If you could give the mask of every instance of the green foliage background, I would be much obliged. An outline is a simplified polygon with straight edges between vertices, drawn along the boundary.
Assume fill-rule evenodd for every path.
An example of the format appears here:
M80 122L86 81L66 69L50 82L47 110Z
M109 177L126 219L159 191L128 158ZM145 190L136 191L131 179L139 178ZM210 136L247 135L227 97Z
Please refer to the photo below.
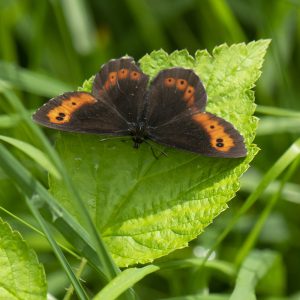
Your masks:
M300 44L300 2L296 0L252 0L248 1L220 0L123 0L100 1L66 0L62 1L0 0L0 77L1 83L0 106L0 134L22 140L39 148L42 144L30 131L23 120L20 111L16 111L2 94L5 87L2 83L11 85L30 113L51 97L64 91L77 89L85 79L96 73L104 62L112 58L128 54L138 59L151 52L161 48L170 53L177 49L187 49L190 53L207 48L210 52L217 45L224 43L230 44L266 38L272 40L260 80L255 88L257 108L256 113L260 118L256 143L261 150L253 162L251 168L242 178L241 192L230 204L230 208L224 213L197 239L192 242L189 248L173 253L171 257L187 258L200 256L209 249L248 196L252 194L264 174L274 165L276 161L299 136L300 128L300 89L298 84L300 64L299 48ZM300 230L300 181L298 165L288 178L280 178L270 186L251 210L244 214L226 239L221 243L213 254L219 259L232 263L245 239L260 220L262 212L273 198L277 196L256 239L254 248L272 249L277 255L270 278L264 278L264 283L258 286L259 299L287 299L300 292ZM231 280L224 280L223 275L213 273L209 276L197 275L191 270L182 270L175 273L162 272L149 277L136 286L142 299L153 299L197 293L210 289L211 293L226 293L232 290ZM0 210L0 216L21 232L29 245L35 249L46 269L49 291L60 298L69 282L61 269L48 243ZM32 224L32 217L23 200L23 193L16 189L13 181L0 168L0 205ZM48 183L47 175L42 168L23 153L12 147L6 146L26 168L47 187ZM85 275L90 290L97 291L92 271L88 269ZM55 133L50 130L45 130L51 141L55 140Z

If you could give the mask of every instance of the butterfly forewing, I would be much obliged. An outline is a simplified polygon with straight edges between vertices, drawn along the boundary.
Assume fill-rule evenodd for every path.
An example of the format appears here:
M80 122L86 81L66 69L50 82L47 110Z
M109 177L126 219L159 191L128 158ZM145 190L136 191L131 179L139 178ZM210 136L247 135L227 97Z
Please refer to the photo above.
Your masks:
M204 111L206 104L206 93L203 85L197 75L191 70L180 68L172 68L161 71L156 77L151 84L149 92L149 96L147 106L147 111L146 118L150 126L155 127L169 122L174 119L182 117L182 115L189 115L193 109L193 111Z
M50 100L34 114L33 119L43 125L52 128L69 131L117 135L129 135L129 127L131 123L137 122L138 116L142 113L144 105L144 96L148 81L148 76L143 73L135 64L132 58L120 58L122 59L112 60L105 64L97 74L93 84L92 93L78 92L69 92Z
M103 66L99 73L96 76L93 85L92 93L96 98L100 97L112 106L130 123L137 121L143 110L144 106L144 101L149 77L142 72L139 67L135 64L133 59L128 57L127 57L115 60L112 60Z
M118 135L123 135L128 134L128 127L127 123L119 114L115 109L100 99L97 99L89 93L83 92L68 92L50 100L34 113L33 118L34 121L47 127L65 131L89 133L98 133Z

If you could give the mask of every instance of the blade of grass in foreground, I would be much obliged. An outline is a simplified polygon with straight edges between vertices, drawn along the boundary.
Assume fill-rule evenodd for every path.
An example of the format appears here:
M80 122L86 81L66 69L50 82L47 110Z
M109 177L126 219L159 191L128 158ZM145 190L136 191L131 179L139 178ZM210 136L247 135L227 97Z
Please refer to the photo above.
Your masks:
M42 132L32 121L29 117L27 112L23 105L19 99L10 89L7 85L1 83L0 87L2 90L2 92L16 112L18 112L23 119L30 130L37 140L41 142L43 147L50 157L54 163L56 167L60 172L67 188L74 200L73 202L81 216L81 220L85 226L84 227L88 230L91 241L95 247L96 253L100 260L103 265L103 270L107 278L110 280L117 275L120 271L112 259L93 222L86 207L83 202L78 192L71 181L68 175L63 163L60 159L56 152L52 147L47 139Z
M22 151L26 154L46 170L54 176L59 179L61 179L61 177L58 171L54 165L43 152L29 144L20 140L5 136L1 135L0 136L0 140L1 140L10 144Z
M224 239L232 229L235 225L241 216L247 212L249 208L253 205L271 182L275 179L299 156L300 152L300 139L299 137L288 149L275 163L269 170L265 175L260 183L251 195L247 199L236 215L234 217L229 223L224 230L218 237L215 243L208 252L205 258L206 261L209 258L213 251Z
M253 168L243 175L241 182L241 190L249 194L253 192L256 188L261 180L261 178L264 176L254 168ZM282 190L281 197L283 200L298 204L300 204L300 185L296 183L287 182ZM274 180L265 190L260 196L260 198L266 198L270 196L275 193L278 189L280 184L280 180Z
M299 168L300 159L299 155L292 163L281 181L277 191L273 195L260 215L258 220L255 225L251 230L241 248L240 248L235 260L236 265L240 265L244 259L248 254L253 247L267 219L277 202L280 198L282 191L286 183L289 179L295 172Z
M47 239L52 247L53 250L60 263L65 271L66 274L70 280L79 298L80 299L84 300L88 300L88 297L80 282L72 270L72 269L65 257L63 253L57 244L51 232L48 227L48 226L40 214L37 208L36 207L38 206L36 202L39 202L39 196L33 196L30 200L27 196L26 199L27 205L28 205L32 213L40 225L47 238Z
M95 268L102 277L107 279L104 272L103 267L99 261L95 251L90 245L88 239L88 235L84 229L73 219L64 208L58 205L56 201L42 185L30 175L30 173L6 150L4 146L0 145L0 166L7 175L13 179L16 185L24 192L26 196L30 198L34 195L39 195L41 199L37 207L42 210L44 202L46 204L45 213L49 213L49 218L55 225L59 224L58 228L65 237L65 238L72 237L69 241L80 252L84 255Z
M8 215L13 218L18 222L25 226L29 229L33 231L41 236L45 238L45 237L44 233L32 225L20 218L16 215L5 209L4 207L0 206L0 210L1 210ZM57 244L63 249L63 250L67 252L75 258L79 260L81 257L71 250L65 246L60 243Z
M77 270L76 272L76 276L79 278L83 272L87 263L87 260L84 258L82 258L80 265ZM67 290L67 292L64 297L63 300L69 300L71 299L74 292L74 290L73 286L70 286Z
M102 299L111 300L115 299L125 291L130 288L136 283L148 275L159 270L173 269L192 268L200 268L203 264L203 259L196 258L192 259L187 259L170 261L153 265L148 265L144 267L140 268L131 268L124 271L116 277L99 292L93 299L98 300ZM226 262L215 260L213 260L206 263L205 267L212 270L216 270L233 279L236 274L236 270L234 266Z
M15 65L11 63L0 61L0 79L4 80L11 84L15 87L21 90L25 91L42 96L51 97L55 95L60 94L63 92L73 90L72 86L55 79L43 74L27 70Z

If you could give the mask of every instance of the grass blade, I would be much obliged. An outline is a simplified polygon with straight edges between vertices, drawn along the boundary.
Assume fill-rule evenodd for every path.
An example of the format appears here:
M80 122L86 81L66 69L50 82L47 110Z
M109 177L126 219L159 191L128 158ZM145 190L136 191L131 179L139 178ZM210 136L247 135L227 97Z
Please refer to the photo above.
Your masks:
M294 133L299 133L300 131L300 117L296 118L292 117L261 117L260 120L257 135L267 135L278 134L287 132ZM276 126L273 125L276 124Z
M131 287L146 276L150 274L159 270L173 269L192 268L200 268L203 264L203 259L196 258L194 259L189 259L177 260L169 261L152 265L148 265L144 267L140 268L131 268L124 271L116 277L97 294L94 298L94 300L104 299L111 300L115 299L125 291ZM208 261L205 267L220 272L229 277L233 278L236 274L236 269L230 264L222 261L214 260L212 261Z
M268 203L265 208L260 215L258 220L243 244L238 253L235 260L236 265L240 265L241 263L248 254L253 247L266 221L269 215L279 199L281 195L283 189L286 183L289 179L296 171L299 165L300 160L298 156L293 162L290 166L288 171L285 175L280 184L277 191L273 195Z
M201 294L199 295L192 295L175 297L159 299L157 300L228 300L230 296L231 295L221 294L213 294L205 295Z
M94 35L96 31L92 22L93 18L89 12L88 7L85 1L79 0L65 0L61 2L61 3L65 17L72 39L74 46L78 53L85 55L89 54L93 50L94 46Z
M193 258L189 259L184 259L174 260L155 264L158 266L163 270L168 269L172 269L193 268L198 268L202 266L203 264L204 259L202 258ZM236 269L234 265L230 263L223 261L215 259L214 260L210 260L206 262L205 266L207 269L214 270L218 271L218 272L222 273L228 277L232 278L237 275L236 274Z
M73 87L58 80L54 79L49 76L36 72L30 71L8 62L0 61L0 79L6 81L15 87L21 90L25 91L42 96L51 97L55 95L60 94L66 91L69 91L73 89Z
M81 261L80 265L76 273L76 276L79 277L80 277L83 272L87 262L87 260L83 258ZM74 287L72 286L70 286L67 290L67 292L64 297L63 300L70 300L72 297L74 291Z
M69 214L65 209L57 204L55 200L41 184L31 176L27 170L6 150L4 146L0 145L0 166L7 175L10 176L28 198L35 194L40 196L41 200L39 204L41 209L43 209L43 213L48 213L49 219L55 224L62 233L67 238L71 237L70 243L74 245L79 252L83 253L90 262L102 276L102 277L107 279L102 264L97 260L98 258L97 254L90 244L89 237L87 233ZM43 205L43 201L46 206L44 209Z
M23 152L31 158L46 170L58 179L62 179L58 171L54 165L42 151L31 145L27 143L20 140L9 137L6 136L0 135L0 140L1 140L10 144L17 148Z
M143 39L145 44L148 45L149 49L161 48L166 49L168 48L168 43L166 37L156 18L152 13L146 0L142 0L138 1L132 0L126 0L126 3L130 11L138 29L140 31L140 35Z
M256 300L255 291L255 287L259 281L267 272L273 264L276 257L275 253L267 250L265 251L253 251L245 260L241 267L237 278L235 287L233 292L229 300Z
M259 184L256 189L247 199L244 204L239 210L238 212L233 218L224 230L218 237L215 243L208 252L205 258L206 260L209 258L213 251L224 239L235 225L241 216L246 213L251 206L257 201L258 197L262 194L269 184L281 174L300 154L300 139L297 139L287 150L276 162L269 170L265 175Z
M68 262L63 254L63 253L57 244L51 232L48 227L48 226L40 214L37 208L35 207L39 205L39 196L33 196L32 199L28 199L28 197L26 197L26 201L32 213L40 225L44 233L52 248L54 253L65 271L66 274L70 280L79 298L80 299L84 300L88 300L88 297L80 282L77 278Z
M232 37L233 40L238 41L245 41L246 39L243 30L235 16L231 10L226 0L213 0L209 2L211 6L214 13L223 25L228 31Z
M0 210L1 210L8 215L13 218L20 223L28 228L41 236L45 237L44 233L40 231L40 230L35 227L17 216L4 208L5 207L0 206ZM79 260L81 257L71 250L63 245L59 243L58 244L60 247L61 248Z
M11 128L17 126L19 122L21 119L18 115L14 114L15 115L0 115L0 128Z
M257 105L256 110L257 113L260 113L266 115L276 116L283 117L300 118L300 112L296 111L279 108L270 106L267 106Z
M11 105L21 116L31 131L33 135L37 140L41 142L43 147L50 157L62 176L66 187L69 191L74 200L74 204L81 215L82 222L88 230L91 241L94 246L99 259L103 265L104 271L107 278L111 279L121 271L118 268L115 264L107 250L105 245L96 229L94 224L90 217L89 213L82 200L71 181L64 167L63 163L42 132L32 121L29 117L26 110L18 98L11 90L4 86L3 93Z
M257 172L252 168L252 170L250 170L242 177L241 182L241 190L250 194L254 191L261 180L262 176L263 175ZM289 182L287 183L286 183L282 191L281 198L282 196L283 200L298 204L300 204L300 185L295 183ZM275 193L278 189L281 183L277 180L275 180L268 186L264 192L260 197L260 198L264 197L265 198L270 196Z

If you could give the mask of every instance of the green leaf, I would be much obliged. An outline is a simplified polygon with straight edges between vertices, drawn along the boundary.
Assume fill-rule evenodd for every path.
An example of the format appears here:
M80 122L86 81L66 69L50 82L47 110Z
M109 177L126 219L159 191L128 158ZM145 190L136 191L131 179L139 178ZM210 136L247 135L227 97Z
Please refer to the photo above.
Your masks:
M172 260L167 262L154 265L148 265L144 267L138 268L129 268L125 270L119 274L104 287L93 299L94 300L102 299L111 300L115 299L125 291L129 288L148 275L159 270L170 269L184 268L193 267L203 267L203 259L197 259ZM217 270L222 273L233 277L236 272L234 267L223 261L214 260L206 262L205 268L208 268L212 270Z
M275 253L271 251L266 250L264 251L253 251L245 260L241 266L240 270L238 274L235 287L233 292L229 300L238 300L242 299L247 300L252 300L256 299L255 292L255 288L258 283L266 274L272 266L275 261L277 257Z
M33 250L29 248L18 232L12 230L7 223L0 219L0 267L0 299L13 300L21 299L24 300L37 300L46 299L47 288L45 275L43 267L38 261L36 255Z
M90 92L92 89L93 82L95 78L95 76L90 76L92 77L87 80L85 80L81 88L80 86L78 89L80 91L85 91Z
M62 176L65 188L70 192L74 201L73 203L81 213L80 221L87 227L88 233L91 238L89 242L95 246L97 252L96 256L100 258L101 262L103 263L105 276L112 277L119 271L113 262L93 222L88 211L74 185L71 181L63 164L56 151L55 152L50 143L39 128L29 118L25 109L20 100L5 82L3 83L0 79L0 91L2 90L3 94L11 105L23 118L26 124L36 138L40 140L44 148L51 158ZM30 184L27 180L30 176L26 169L25 171L21 165L21 168L16 166L14 157L7 153L6 149L0 145L0 156L7 157L2 162L0 158L0 165L4 166L12 176L17 175L18 179L20 179L19 183L27 188L32 191L32 187L37 188L37 186L33 184L32 179ZM71 226L72 233L78 233L78 225L73 223ZM45 200L51 198L48 195L40 197ZM89 260L90 264L94 260L95 256L92 257L94 258ZM66 224L71 224L70 220L68 220ZM85 249L90 246L91 245L86 245ZM51 203L52 205L53 198L52 197ZM31 197L32 193L28 196ZM66 227L62 227L66 230ZM86 235L84 235L85 240ZM24 181L25 178L26 184Z
M122 293L149 274L159 270L159 267L154 265L148 265L142 268L128 268L122 272L105 286L92 300L102 300L100 299L113 300L118 298Z
M103 260L100 260L95 249L99 249L89 240L89 234L62 206L57 204L57 200L53 198L43 185L35 179L9 151L5 149L5 147L0 144L0 166L6 176L12 178L14 182L28 198L34 195L38 195L40 198L36 204L42 212L48 222L53 224L76 249L79 253L88 258L91 265L106 279L106 274L103 266L104 264Z
M168 154L157 159L153 156L149 144L143 143L138 151L132 147L132 142L129 137L122 140L112 138L101 142L102 136L65 133L58 134L56 146L73 180L86 203L97 227L104 239L116 262L120 267L138 263L146 263L180 248L187 246L189 241L197 237L214 218L227 208L227 202L234 197L239 187L239 178L248 168L258 149L252 142L255 136L257 121L252 115L255 109L253 91L249 90L260 75L260 69L269 41L262 40L246 44L238 44L231 46L223 45L215 49L211 57L207 51L197 51L195 59L185 50L175 52L169 55L162 50L153 52L140 60L142 70L153 78L161 69L173 66L180 66L194 69L203 81L208 93L208 102L207 111L215 113L233 123L245 138L249 156L241 159L230 159L210 158L195 154L164 147L154 144L155 148L162 150ZM80 212L76 211L71 198L62 183L51 177L50 182L51 191L67 210L80 220Z

